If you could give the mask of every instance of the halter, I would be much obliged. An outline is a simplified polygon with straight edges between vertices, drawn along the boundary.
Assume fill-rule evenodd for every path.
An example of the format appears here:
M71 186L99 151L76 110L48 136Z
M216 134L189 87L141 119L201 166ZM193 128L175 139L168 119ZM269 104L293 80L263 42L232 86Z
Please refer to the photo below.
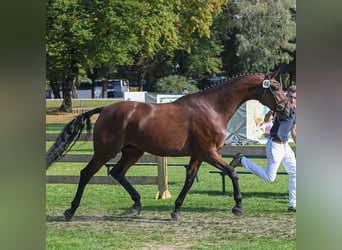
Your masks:
M264 89L263 93L260 99L261 100L264 96L267 90L269 90L272 96L272 97L276 104L276 108L275 112L279 112L283 111L286 107L287 103L284 108L283 106L282 108L281 104L287 101L287 98L284 98L279 101L277 99L274 93L271 88L271 81L270 81L267 73L266 72L265 77L262 83L262 86Z

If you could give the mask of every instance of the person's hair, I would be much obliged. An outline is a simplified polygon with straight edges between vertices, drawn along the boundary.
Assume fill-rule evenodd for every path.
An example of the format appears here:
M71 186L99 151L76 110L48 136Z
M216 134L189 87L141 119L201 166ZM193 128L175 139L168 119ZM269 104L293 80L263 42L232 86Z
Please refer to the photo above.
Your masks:
M264 117L264 122L268 122L271 121L272 115L273 115L273 111L270 111L267 113L266 114Z
M290 87L289 85L288 92L296 93L296 85L291 85Z

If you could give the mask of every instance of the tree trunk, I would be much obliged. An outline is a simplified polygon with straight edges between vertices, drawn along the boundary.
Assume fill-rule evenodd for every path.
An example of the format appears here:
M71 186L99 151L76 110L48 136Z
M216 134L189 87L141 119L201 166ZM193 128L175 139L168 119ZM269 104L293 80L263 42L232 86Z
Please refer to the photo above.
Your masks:
M108 96L107 92L108 86L108 77L106 77L102 82L102 96L103 98L107 98Z
M73 83L71 78L67 78L63 83L63 100L62 104L59 109L59 111L71 113L72 111L72 89Z
M53 80L51 80L50 83L51 88L53 92L54 98L55 99L61 99L59 88L59 84L57 80L55 79Z
M142 71L139 78L140 78L139 81L139 91L143 91L144 89L144 85L146 84L145 79L145 71Z
M98 77L98 70L96 67L92 69L91 68L87 68L86 71L87 76L90 80L91 78L92 90L91 97L94 98L95 96L94 90L95 86L95 81ZM101 95L102 99L103 97L103 92ZM101 84L103 85L102 82Z
M63 83L63 102L60 108L59 109L60 111L65 112L71 113L72 111L72 101L74 86L76 86L76 81L78 77L78 73L79 71L77 66L76 61L72 60L70 66L70 67L66 75L68 75L67 76ZM73 53L70 54L73 55Z
M76 87L78 79L77 77L73 77L72 84L72 98L78 98L77 91L77 85Z

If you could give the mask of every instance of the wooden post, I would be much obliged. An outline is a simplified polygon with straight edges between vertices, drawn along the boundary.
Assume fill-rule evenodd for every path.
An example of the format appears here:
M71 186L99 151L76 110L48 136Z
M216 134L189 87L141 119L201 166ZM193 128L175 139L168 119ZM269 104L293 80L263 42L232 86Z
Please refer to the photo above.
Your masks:
M168 190L168 184L167 157L157 157L158 167L158 191L155 197L155 199L164 199L171 198L171 195L169 191Z

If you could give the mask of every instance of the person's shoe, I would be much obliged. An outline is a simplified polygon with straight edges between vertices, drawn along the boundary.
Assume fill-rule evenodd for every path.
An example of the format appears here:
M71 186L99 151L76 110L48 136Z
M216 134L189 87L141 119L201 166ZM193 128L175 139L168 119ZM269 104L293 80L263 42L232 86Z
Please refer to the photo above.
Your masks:
M242 167L241 160L244 155L240 152L238 152L233 158L231 162L228 164L234 168L238 167Z
M288 207L288 212L296 212L296 207Z

